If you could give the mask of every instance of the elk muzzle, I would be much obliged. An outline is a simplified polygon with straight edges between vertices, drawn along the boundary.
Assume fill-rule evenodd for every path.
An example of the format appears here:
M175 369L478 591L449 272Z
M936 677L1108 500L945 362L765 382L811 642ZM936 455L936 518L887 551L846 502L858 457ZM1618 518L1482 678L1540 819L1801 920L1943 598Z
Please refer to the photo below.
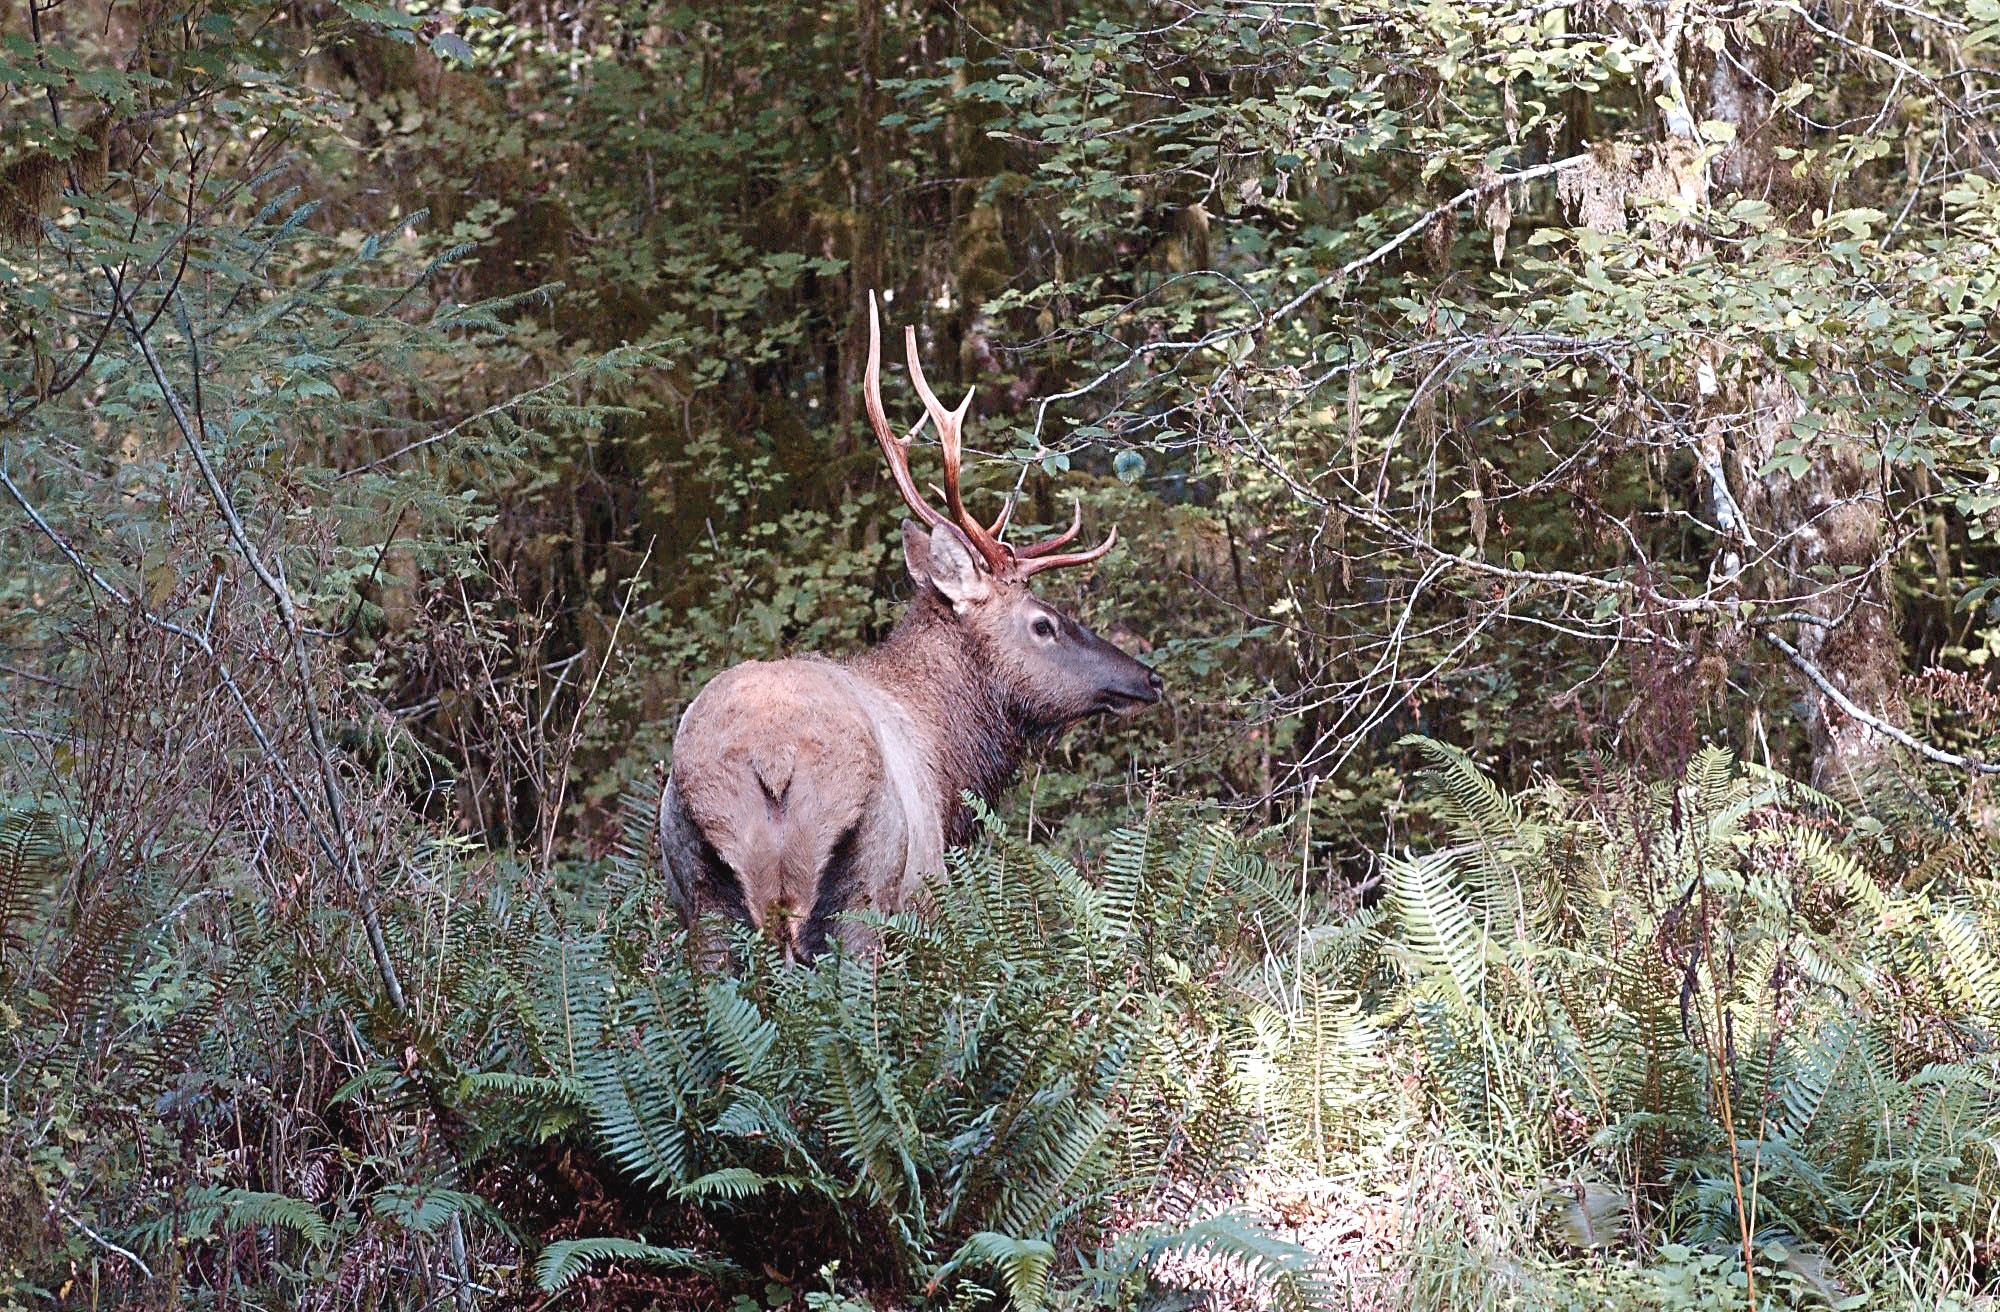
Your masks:
M1159 672L1140 665L1144 676L1102 689L1099 696L1100 709L1113 713L1120 713L1158 703L1163 696L1164 684Z
M1070 626L1075 639L1075 660L1086 669L1095 689L1090 711L1106 713L1123 713L1160 702L1164 691L1164 683L1159 673L1091 630L1071 621Z

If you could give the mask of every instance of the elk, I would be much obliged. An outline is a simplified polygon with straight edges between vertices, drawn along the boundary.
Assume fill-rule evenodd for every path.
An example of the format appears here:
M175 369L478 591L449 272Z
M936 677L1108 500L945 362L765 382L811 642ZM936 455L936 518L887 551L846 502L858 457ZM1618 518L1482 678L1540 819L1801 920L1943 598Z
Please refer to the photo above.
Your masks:
M865 408L900 493L917 520L902 520L903 556L915 592L905 614L886 640L841 662L813 655L735 665L706 684L680 719L659 812L663 869L684 923L694 930L709 911L734 916L772 939L788 961L810 961L834 937L857 949L869 936L841 913L865 909L890 914L908 905L927 877L943 870L945 848L966 841L972 821L963 793L991 802L1016 774L1026 750L1095 714L1126 711L1159 701L1163 685L1157 673L1036 596L1028 585L1036 573L1095 562L1113 548L1116 528L1094 549L1062 554L1082 526L1080 500L1066 532L1029 546L1002 541L1015 502L1010 497L990 527L966 510L961 493L962 426L972 394L953 412L939 403L922 374L914 327L905 332L909 374L926 412L903 438L894 436L880 397L880 319L871 293ZM921 496L910 470L910 445L928 421L943 452L943 514Z

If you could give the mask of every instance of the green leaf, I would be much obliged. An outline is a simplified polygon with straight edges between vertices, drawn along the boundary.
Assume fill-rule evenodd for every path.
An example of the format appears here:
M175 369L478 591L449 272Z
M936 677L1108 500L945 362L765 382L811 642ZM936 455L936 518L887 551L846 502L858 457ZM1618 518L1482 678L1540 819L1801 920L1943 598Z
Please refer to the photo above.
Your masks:
M692 1270L708 1274L729 1274L735 1270L731 1264L688 1249L660 1246L625 1238L606 1237L556 1241L544 1248L536 1263L535 1274L538 1287L545 1293L559 1292L575 1281L593 1264L611 1261L622 1261L675 1270Z

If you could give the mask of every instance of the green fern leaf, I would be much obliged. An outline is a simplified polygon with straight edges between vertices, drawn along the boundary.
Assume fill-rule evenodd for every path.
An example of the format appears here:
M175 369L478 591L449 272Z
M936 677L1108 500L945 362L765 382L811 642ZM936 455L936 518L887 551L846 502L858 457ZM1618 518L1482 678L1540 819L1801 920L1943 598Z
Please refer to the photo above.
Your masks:
M971 1235L938 1274L939 1280L966 1266L978 1266L998 1272L1012 1306L1020 1312L1038 1312L1047 1302L1050 1279L1057 1253L1052 1245L1040 1239L1021 1239L991 1231L980 1231Z
M1388 891L1404 933L1413 963L1424 977L1436 983L1453 1006L1462 1010L1479 1006L1484 995L1487 941L1471 906L1455 887L1454 868L1448 856L1431 855L1409 859L1392 859L1386 862Z
M729 1264L689 1249L658 1246L626 1238L605 1237L556 1241L544 1248L536 1264L535 1272L538 1287L547 1294L560 1292L578 1278L595 1262L624 1261L677 1270L691 1270L707 1274L731 1274L735 1269Z
M0 812L0 979L6 979L12 950L25 942L17 927L28 916L32 891L57 879L66 860L66 845L55 813L39 808L20 808Z

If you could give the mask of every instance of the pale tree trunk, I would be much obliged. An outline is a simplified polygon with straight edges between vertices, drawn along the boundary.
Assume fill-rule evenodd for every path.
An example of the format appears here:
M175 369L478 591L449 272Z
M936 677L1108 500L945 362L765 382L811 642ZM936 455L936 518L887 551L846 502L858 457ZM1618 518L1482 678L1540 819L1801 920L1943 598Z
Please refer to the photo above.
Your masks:
M1797 474L1770 465L1807 406L1773 360L1737 360L1731 380L1705 372L1700 385L1699 456L1723 481L1704 480L1711 520L1737 536L1724 558L1740 562L1742 588L1760 600L1783 600L1785 610L1805 617L1790 626L1798 661L1786 656L1803 705L1815 786L1851 796L1895 747L1885 735L1843 710L1821 685L1821 678L1867 715L1892 724L1904 719L1898 688L1902 657L1889 589L1884 545L1887 511L1874 454L1852 435L1824 426L1814 438L1809 467ZM1662 33L1666 94L1685 107L1696 87L1703 91L1698 117L1731 123L1741 143L1761 141L1770 108L1765 92L1738 72L1758 57L1748 46L1712 52L1670 24ZM1756 196L1771 167L1745 143L1711 161L1701 185ZM1667 116L1670 129L1691 136L1695 112ZM1736 584L1736 570L1725 565L1717 574Z
M1798 656L1858 708L1887 723L1902 720L1898 686L1902 655L1888 588L1884 541L1886 512L1870 453L1848 437L1824 435L1803 473L1764 472L1806 408L1799 395L1767 361L1748 363L1742 383L1722 390L1723 402L1704 425L1702 444L1723 470L1742 520L1744 540L1732 549L1745 554L1745 593L1804 618L1789 626ZM1844 710L1806 670L1794 666L1792 672L1804 710L1815 787L1852 796L1894 748L1888 738ZM1721 498L1710 493L1710 514Z

